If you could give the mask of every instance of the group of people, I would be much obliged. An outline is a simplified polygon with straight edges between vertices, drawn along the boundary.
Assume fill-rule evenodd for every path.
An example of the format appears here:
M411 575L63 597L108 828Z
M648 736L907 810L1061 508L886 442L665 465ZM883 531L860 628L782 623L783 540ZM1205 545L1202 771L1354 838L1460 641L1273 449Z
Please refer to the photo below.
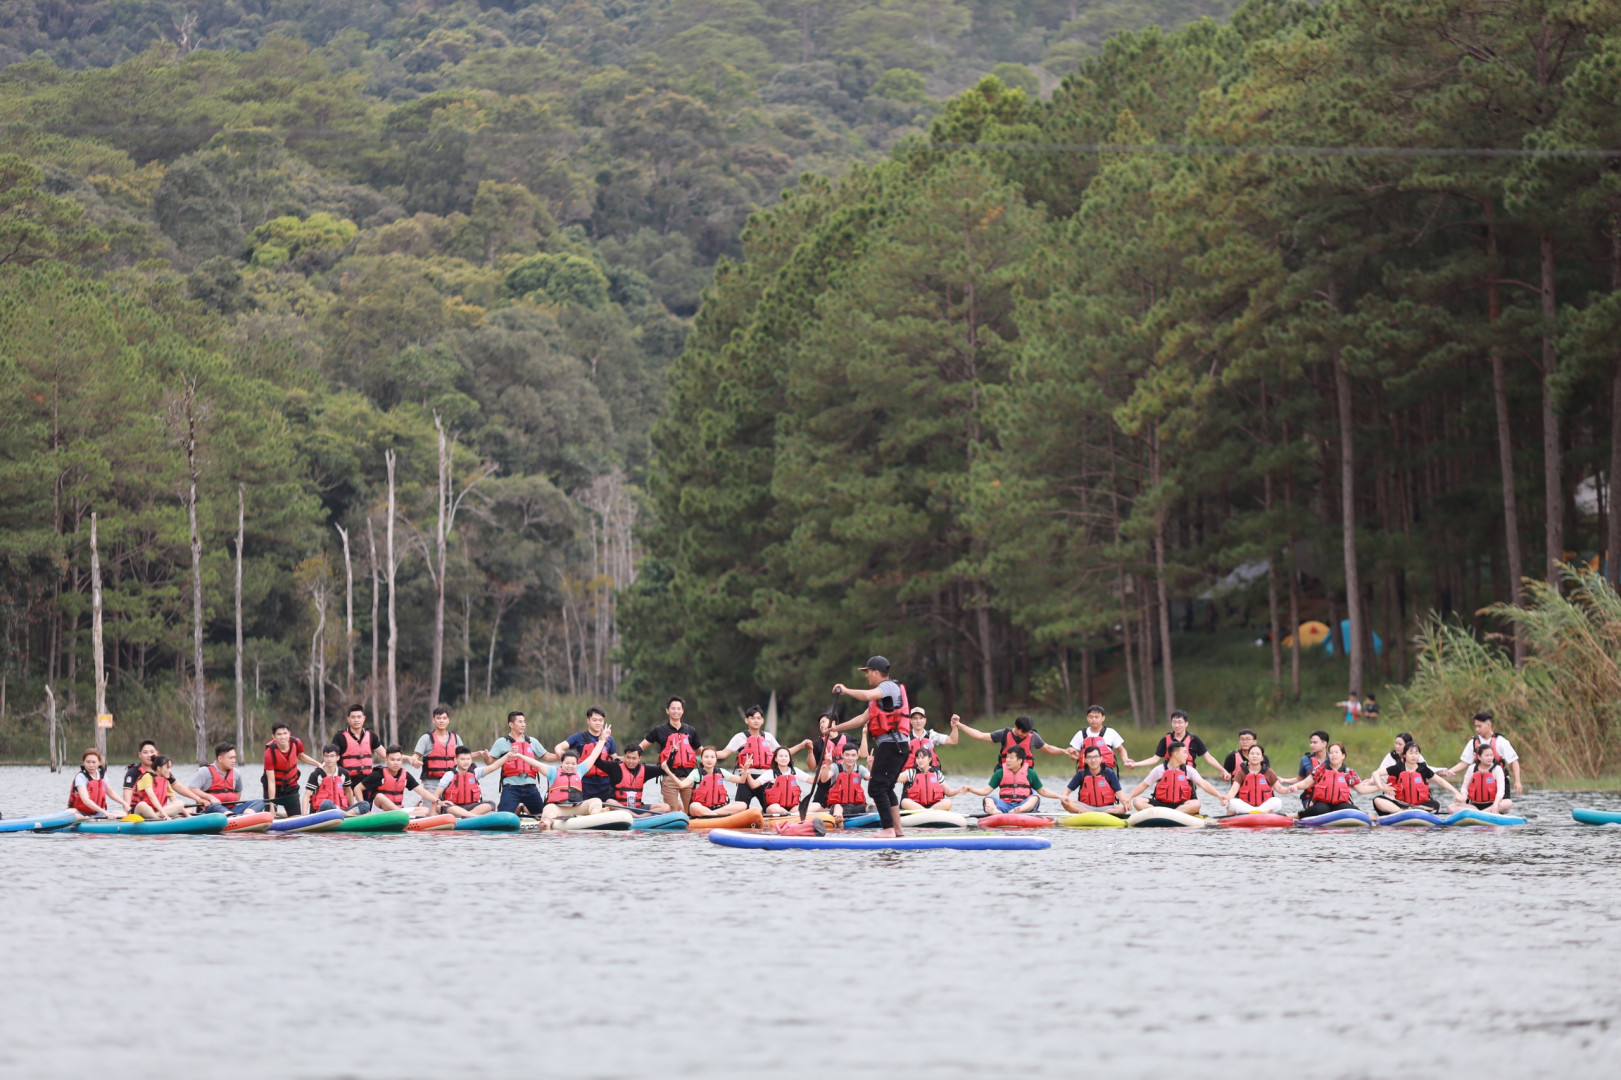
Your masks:
M1073 813L1095 811L1122 816L1155 806L1198 814L1202 790L1232 813L1284 813L1283 795L1299 793L1301 817L1354 807L1352 793L1372 794L1377 813L1441 809L1436 788L1446 791L1452 806L1506 814L1522 788L1518 755L1484 712L1474 717L1475 733L1450 769L1433 769L1412 737L1405 732L1367 780L1347 766L1345 745L1315 731L1292 779L1278 776L1253 730L1240 731L1235 749L1218 762L1178 710L1148 758L1133 761L1100 705L1088 708L1087 723L1064 747L1047 744L1026 715L1006 727L983 733L951 715L948 733L929 729L926 709L913 704L881 655L861 666L867 687L835 685L832 693L866 703L866 709L845 721L835 705L820 716L816 735L789 746L778 742L757 706L744 711L743 728L722 746L704 743L686 720L683 698L667 699L664 719L639 740L618 743L602 709L588 709L584 728L548 749L528 733L525 713L508 713L507 732L486 749L472 750L451 728L449 709L439 705L411 751L380 741L361 705L350 706L343 726L315 758L283 722L264 746L262 797L246 796L234 743L218 743L214 758L183 784L152 740L143 742L117 793L106 781L106 764L97 750L86 750L69 795L69 807L89 816L111 815L111 805L148 819L270 810L282 817L335 809L351 816L376 810L467 817L503 810L537 818L543 824L614 809L718 819L758 807L765 816L822 813L843 820L876 809L881 835L901 833L901 811L950 810L957 795L977 795L986 814L1032 813L1046 796ZM997 745L997 765L985 785L950 786L940 764L937 747L958 744L963 736ZM1037 753L1066 758L1072 774L1062 790L1048 789L1035 768ZM1128 792L1118 775L1121 767L1150 768ZM497 778L499 795L492 802L482 790L485 777ZM1228 787L1219 788L1198 771L1201 761Z

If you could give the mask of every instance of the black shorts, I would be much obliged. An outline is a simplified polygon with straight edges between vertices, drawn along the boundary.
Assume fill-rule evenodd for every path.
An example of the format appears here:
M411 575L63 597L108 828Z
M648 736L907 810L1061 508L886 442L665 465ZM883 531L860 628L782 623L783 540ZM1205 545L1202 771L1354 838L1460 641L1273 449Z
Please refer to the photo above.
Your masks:
M298 817L302 812L300 792L296 789L279 789L274 799L269 802L268 806L279 806L284 809L288 817Z
M1192 801L1194 797L1190 796L1190 800L1185 800L1179 803L1175 803L1163 801L1156 797L1151 797L1149 801L1151 807L1156 807L1172 809L1178 809L1188 801Z
M757 801L763 812L767 804L766 794L769 786L763 785L758 788L752 788L746 784L736 786L734 801L741 803L746 807Z
M850 818L862 815L868 813L867 804L839 804L843 817Z
M1419 803L1412 803L1404 802L1391 796L1382 795L1377 797L1395 805L1404 811L1414 809L1435 812L1439 811L1439 802L1435 798Z

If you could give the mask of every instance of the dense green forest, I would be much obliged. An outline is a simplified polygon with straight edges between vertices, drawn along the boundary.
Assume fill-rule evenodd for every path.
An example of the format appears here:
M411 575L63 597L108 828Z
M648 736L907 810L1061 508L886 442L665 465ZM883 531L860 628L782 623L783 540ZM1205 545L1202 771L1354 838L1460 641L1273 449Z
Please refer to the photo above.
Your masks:
M1352 687L1408 679L1413 634L1432 611L1482 637L1511 628L1482 607L1521 599L1520 579L1621 548L1621 354L1621 11L1580 2L1080 3L717 0L572 3L16 3L0 16L0 374L9 408L0 431L0 572L5 575L0 734L39 730L44 699L82 733L93 706L91 514L95 514L112 712L216 733L234 727L235 700L255 717L306 715L312 732L352 696L412 731L434 697L461 702L514 686L625 699L640 710L673 689L716 717L772 692L798 717L859 653L888 652L918 690L965 714L1086 696L1105 657L1143 719L1175 704L1177 636L1239 627L1271 639L1275 699L1299 685L1287 632L1305 618L1347 622Z
M0 5L0 371L7 408L0 429L0 757L39 754L48 715L79 740L94 714L93 575L102 583L108 709L120 717L115 743L148 731L216 733L301 713L317 737L344 702L364 697L392 728L416 729L434 697L461 703L517 686L609 698L621 683L617 597L634 580L643 537L666 527L646 512L650 429L665 407L667 367L679 352L717 264L739 260L744 222L806 173L837 175L925 132L947 97L990 74L1036 98L1115 29L1226 13L1225 0L1032 4L825 0L594 0L574 3L38 2Z

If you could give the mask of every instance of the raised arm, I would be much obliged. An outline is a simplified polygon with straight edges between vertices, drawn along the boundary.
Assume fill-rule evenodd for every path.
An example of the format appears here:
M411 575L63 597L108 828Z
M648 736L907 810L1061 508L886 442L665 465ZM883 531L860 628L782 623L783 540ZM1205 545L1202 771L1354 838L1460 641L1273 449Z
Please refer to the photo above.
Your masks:
M959 716L953 714L952 723L955 730L966 734L974 740L988 742L992 741L991 735L977 730L961 720Z
M578 765L578 770L582 775L590 771L604 751L612 734L611 725L605 725L601 736L594 744L591 751ZM560 747L556 752L560 760L562 751Z

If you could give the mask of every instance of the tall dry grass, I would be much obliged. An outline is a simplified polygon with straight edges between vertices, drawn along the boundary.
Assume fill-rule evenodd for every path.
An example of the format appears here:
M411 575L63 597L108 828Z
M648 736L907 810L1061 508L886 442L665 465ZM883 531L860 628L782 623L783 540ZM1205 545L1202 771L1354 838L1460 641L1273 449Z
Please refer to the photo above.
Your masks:
M1489 708L1497 719L1497 729L1513 741L1522 758L1522 768L1531 778L1595 779L1617 763L1609 745L1621 717L1621 598L1600 574L1563 565L1564 592L1541 582L1527 580L1525 606L1493 605L1482 612L1512 622L1527 644L1525 666L1516 672L1510 650L1499 642L1481 642L1466 629L1433 617L1417 632L1417 669L1413 681L1400 695L1401 712L1423 741L1466 739L1472 714Z

